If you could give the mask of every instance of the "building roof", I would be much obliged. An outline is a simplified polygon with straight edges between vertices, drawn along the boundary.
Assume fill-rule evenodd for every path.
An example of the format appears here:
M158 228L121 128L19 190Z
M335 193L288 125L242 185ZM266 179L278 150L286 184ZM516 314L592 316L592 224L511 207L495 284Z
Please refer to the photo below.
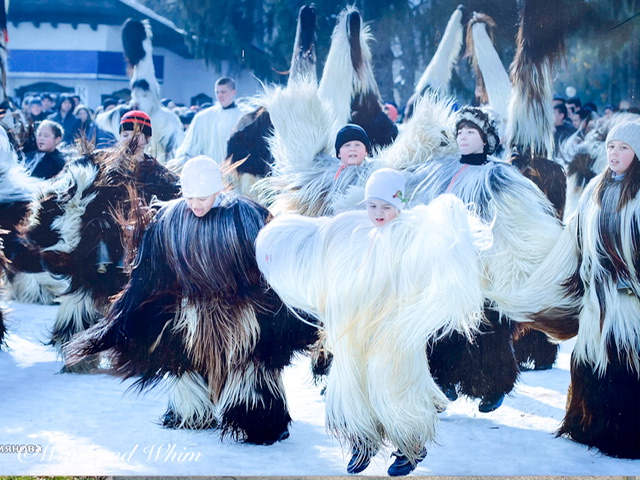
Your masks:
M100 25L122 25L128 17L138 20L148 19L152 28L154 46L165 48L183 57L193 58L185 43L186 32L176 27L174 23L145 6L135 0L21 0L9 2L8 21L16 25L22 22L29 22L37 25L41 23L62 24L89 24L93 29Z

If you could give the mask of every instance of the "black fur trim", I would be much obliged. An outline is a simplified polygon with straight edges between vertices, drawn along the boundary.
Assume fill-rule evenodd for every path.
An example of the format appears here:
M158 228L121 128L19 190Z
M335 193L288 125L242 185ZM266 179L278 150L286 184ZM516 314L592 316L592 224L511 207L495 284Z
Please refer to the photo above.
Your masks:
M615 348L609 348L609 362L605 373L601 376L593 370L591 365L577 362L572 355L571 368L571 382L568 396L566 413L557 436L565 435L575 441L598 449L606 455L623 458L640 459L640 389L640 379L637 372L630 371Z
M519 370L513 351L512 338L513 328L511 322L504 318L500 321L498 313L488 308L484 310L488 320L481 325L479 332L471 342L457 332L428 346L427 353L432 374L437 384L443 388L458 385L461 394L474 398L491 398L501 394L507 394L512 390L518 378Z
M237 441L261 445L269 445L289 437L288 427L291 422L291 418L284 398L272 394L265 386L258 389L255 393L260 399L254 406L250 405L248 401L233 406L222 412L222 419L220 425L223 437L229 436ZM282 372L269 372L273 375L280 376Z
M270 171L274 159L269 148L266 138L272 134L273 126L269 114L263 107L253 112L245 114L238 124L247 122L244 127L235 131L231 136L227 144L227 158L231 158L231 163L234 164L240 162L236 169L239 174L251 174L260 177L265 177Z
M559 347L558 343L552 343L547 335L539 331L531 330L519 324L522 332L518 334L513 343L515 356L519 366L523 370L542 370L551 368L556 359Z

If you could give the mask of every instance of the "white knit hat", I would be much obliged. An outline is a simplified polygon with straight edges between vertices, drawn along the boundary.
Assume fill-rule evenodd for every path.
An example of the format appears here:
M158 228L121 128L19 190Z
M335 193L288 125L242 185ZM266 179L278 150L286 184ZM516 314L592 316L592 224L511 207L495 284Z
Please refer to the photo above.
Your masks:
M631 147L636 155L640 157L640 123L636 122L624 122L626 123L621 123L612 128L606 139L605 145L609 143L609 141L616 140L626 143Z
M182 195L186 198L199 198L208 196L221 191L224 187L222 181L222 177L220 169L216 162L209 157L201 155L192 158L186 162L182 169L181 176Z
M406 202L405 195L405 179L398 171L388 168L382 168L372 173L365 186L365 201L374 198L387 202L402 211Z

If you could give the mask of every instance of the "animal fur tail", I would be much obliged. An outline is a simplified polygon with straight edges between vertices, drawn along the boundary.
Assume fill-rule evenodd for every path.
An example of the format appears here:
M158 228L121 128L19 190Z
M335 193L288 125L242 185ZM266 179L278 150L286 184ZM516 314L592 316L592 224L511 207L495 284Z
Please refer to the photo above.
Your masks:
M517 37L517 47L516 54L510 68L511 81L513 88L508 110L507 139L506 144L509 151L515 151L526 156L549 158L553 152L553 139L554 127L552 102L553 88L553 68L556 61L563 55L565 48L565 36L566 26L562 12L566 10L566 0L531 0L525 2L521 12L521 22Z
M463 38L463 28L461 23L463 14L462 8L460 5L453 13L448 22L441 40L433 57L417 83L415 89L415 93L420 96L424 95L429 88L435 91L445 95L449 92L449 85L451 78L452 69L457 61L462 46Z
M494 109L500 119L505 121L507 117L509 99L511 91L511 85L508 74L494 46L492 31L496 24L492 18L485 14L475 12L468 24L466 38L467 50L464 56L470 58L476 77L476 100L481 104L488 104Z
M331 38L331 46L325 64L317 95L331 104L339 124L339 128L348 122L351 116L351 102L358 95L372 94L380 100L380 94L373 73L371 62L372 57L369 43L373 39L368 25L363 25L359 13L355 8L350 6L340 13Z
M131 83L135 85L138 82L147 82L147 89L151 89L160 97L160 88L156 79L152 56L152 32L150 24L147 20L140 21L129 19L123 24L122 35L122 42L127 66L130 71Z
M313 5L308 6L306 5L301 7L299 11L296 35L290 69L289 80L307 77L316 81L316 11Z

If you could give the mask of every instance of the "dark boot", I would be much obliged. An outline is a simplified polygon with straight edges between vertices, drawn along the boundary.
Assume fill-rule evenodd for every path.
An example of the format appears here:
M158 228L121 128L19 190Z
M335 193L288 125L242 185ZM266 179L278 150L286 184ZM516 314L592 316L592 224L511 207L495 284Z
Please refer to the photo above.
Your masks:
M389 467L388 472L387 472L389 476L403 476L407 475L413 471L416 467L418 463L422 461L426 457L427 453L426 448L423 447L419 454L415 464L412 464L408 458L404 455L398 451L395 452L391 455L396 456L395 462Z

